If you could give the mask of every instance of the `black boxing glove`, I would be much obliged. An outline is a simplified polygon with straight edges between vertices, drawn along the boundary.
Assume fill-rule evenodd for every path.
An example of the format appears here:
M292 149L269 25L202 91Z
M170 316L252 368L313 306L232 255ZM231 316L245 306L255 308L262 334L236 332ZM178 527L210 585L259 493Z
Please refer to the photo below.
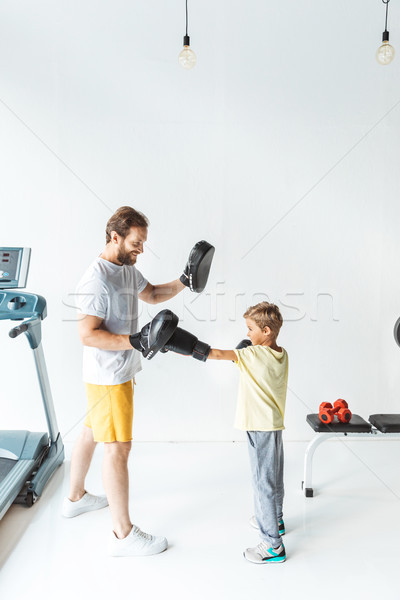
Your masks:
M129 340L132 347L141 352L144 357L150 360L158 351L162 350L165 344L170 338L176 329L179 321L178 317L171 310L165 309L161 311L137 333L129 336Z
M211 349L211 347L203 342L199 341L197 337L185 330L177 327L175 331L164 347L162 351L171 351L180 354L190 356L200 361L205 362Z
M243 339L242 341L238 343L238 345L234 348L237 349L242 349L247 347L251 345L253 345L252 344L251 340L247 339Z
M253 345L252 344L251 340L247 339L244 339L239 342L235 348L236 349L238 350L243 349L251 345ZM234 362L236 361L231 361Z

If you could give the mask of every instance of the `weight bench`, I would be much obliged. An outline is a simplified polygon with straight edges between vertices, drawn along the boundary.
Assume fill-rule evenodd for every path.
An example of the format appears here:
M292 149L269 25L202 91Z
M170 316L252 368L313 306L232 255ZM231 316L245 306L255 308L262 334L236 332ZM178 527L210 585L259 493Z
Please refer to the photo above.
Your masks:
M310 442L307 447L304 460L304 479L302 483L302 487L306 497L313 497L312 478L312 462L315 450L321 443L333 437L337 437L341 436L373 439L377 436L397 437L400 432L400 414L375 414L370 416L368 422L358 415L353 414L350 423L335 422L328 425L321 422L319 418L319 414L308 414L306 420L310 426L317 434Z

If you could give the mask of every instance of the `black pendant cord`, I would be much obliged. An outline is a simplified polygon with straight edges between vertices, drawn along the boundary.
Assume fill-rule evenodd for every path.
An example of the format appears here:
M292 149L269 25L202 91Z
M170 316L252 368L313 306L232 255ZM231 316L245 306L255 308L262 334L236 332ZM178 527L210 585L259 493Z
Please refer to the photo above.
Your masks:
M184 46L190 46L190 38L188 34L188 0L186 0L186 31L183 41Z
M385 31L387 31L387 27L388 13L388 5L390 1L391 0L382 0L382 2L386 5L386 9L385 24Z
M183 48L179 54L179 64L185 69L191 69L195 66L196 62L196 55L190 47L190 38L188 32L188 0L185 0L185 13L186 23L185 34L183 37Z
M188 0L186 0L186 36L188 36ZM388 3L391 0L387 0Z
M393 59L394 55L394 51L393 47L389 43L389 32L387 28L388 26L388 5L391 0L382 0L382 4L386 5L385 14L385 29L382 34L382 45L378 49L376 55L377 61L382 65L386 65L390 63Z

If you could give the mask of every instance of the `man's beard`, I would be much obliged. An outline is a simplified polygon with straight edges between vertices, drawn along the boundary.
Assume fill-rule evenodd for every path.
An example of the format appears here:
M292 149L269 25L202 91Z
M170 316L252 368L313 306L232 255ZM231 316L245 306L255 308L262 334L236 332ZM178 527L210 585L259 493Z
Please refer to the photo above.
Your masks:
M136 261L136 255L130 252L126 252L123 248L120 248L117 256L117 260L123 265L127 265L129 266L133 265Z

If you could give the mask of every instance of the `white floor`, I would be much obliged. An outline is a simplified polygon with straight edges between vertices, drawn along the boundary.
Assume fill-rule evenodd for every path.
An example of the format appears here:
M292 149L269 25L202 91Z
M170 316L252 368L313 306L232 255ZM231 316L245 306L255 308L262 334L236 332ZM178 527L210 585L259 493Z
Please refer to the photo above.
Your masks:
M106 543L110 526L109 509L67 520L60 517L60 504L68 488L70 445L66 447L67 461L53 477L40 500L31 509L13 505L0 523L0 596L3 600L28 598L33 600L51 597L59 599L164 598L178 600L216 599L243 600L250 598L327 598L399 599L400 479L399 475L400 445L397 441L327 442L317 449L314 461L314 499L304 499L301 488L305 443L286 442L285 509L287 561L282 564L252 565L243 558L242 550L258 543L257 532L249 527L248 520L252 513L252 499L246 445L241 443L135 443L130 463L132 518L143 530L168 537L169 549L161 555L143 558L111 558L106 555ZM101 466L102 450L98 447L87 485L93 493L102 493Z

